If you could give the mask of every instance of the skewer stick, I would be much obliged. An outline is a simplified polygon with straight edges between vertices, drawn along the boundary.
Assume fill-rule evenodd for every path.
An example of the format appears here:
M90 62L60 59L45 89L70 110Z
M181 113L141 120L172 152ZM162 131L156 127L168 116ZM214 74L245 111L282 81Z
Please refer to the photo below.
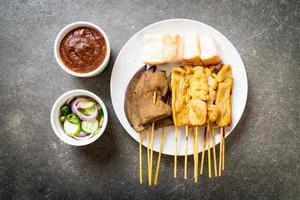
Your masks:
M186 125L186 129L185 133L186 131L185 138L185 152L184 167L184 179L187 179L187 160L188 146L188 125Z
M149 175L150 181L150 187L152 184L152 177L153 161L153 153L154 137L154 128L155 122L152 122L151 135L151 144L150 151L151 149L150 160L150 177Z
M163 126L162 131L161 137L160 140L161 138L159 153L157 164L155 176L154 185L157 185L158 181L158 177L160 168L160 164L161 158L162 150L164 143L165 131L164 133L164 128Z
M211 178L211 163L210 148L210 125L208 121L207 126L207 133L206 138L207 136L208 150L208 170L209 178Z
M178 146L177 148L178 142L178 128L179 127L175 126L175 149L174 164L174 178L178 177L177 176L177 150Z
M154 91L153 104L154 106L156 103L157 93L158 92Z
M195 149L195 157L194 170L194 174L195 182L198 182L198 126L196 126L195 135L195 139L194 143Z
M202 175L203 169L204 160L205 152L205 142L206 144L205 137L205 132L203 133L203 137L202 152L201 164L200 171L201 176Z
M220 136L221 136L220 140L220 144L219 159L219 176L221 176L222 166L222 157L223 149L222 151L223 147L223 135L221 132Z
M212 133L213 147L213 155L214 167L215 177L217 177L218 176L217 169L216 157L215 142L215 131L214 130L216 129L212 128Z
M140 133L139 148L139 173L140 171L139 176L140 180L140 184L142 184L143 180L142 173L143 175L142 171L143 167L142 169L142 134L140 131L139 135Z
M149 184L151 187L152 183L152 177L153 161L153 153L154 137L154 127L155 123L153 120L151 130L151 140L150 155L150 162L149 166L150 164L149 177ZM156 101L157 92L155 91L154 90L153 101L153 105L155 105Z
M194 166L194 175L193 176L195 181L196 175L195 171L196 159L196 149L195 151L196 147L195 144L196 146L195 133L194 129L193 128L191 132L192 134L192 138L193 148L193 152Z
M221 132L223 136L223 140L222 145L223 143L222 152L222 170L224 170L225 160L224 162L225 158L225 138L224 127L222 127L221 130Z
M148 176L148 183L150 186L150 153L149 148L150 144L149 139L150 130L149 128L146 134L147 134L147 162Z

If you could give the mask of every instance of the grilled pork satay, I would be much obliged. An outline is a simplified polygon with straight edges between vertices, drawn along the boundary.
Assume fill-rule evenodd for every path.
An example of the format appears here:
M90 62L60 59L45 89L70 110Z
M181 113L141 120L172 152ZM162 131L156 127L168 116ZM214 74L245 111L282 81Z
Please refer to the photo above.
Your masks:
M189 122L189 105L188 107L189 99L188 93L189 85L189 77L192 73L192 68L187 66L183 68L174 68L172 71L172 78L171 82L172 94L172 104L173 118L175 126L175 146L174 169L174 177L176 177L177 165L177 142L178 126L186 125L186 138L185 136L186 145L187 147L188 139L188 126L187 126ZM184 176L186 179L187 175L187 156L185 156L184 172Z
M200 126L206 123L207 113L207 107L205 102L208 98L208 86L207 79L204 68L200 66L193 67L189 66L185 66L183 67L177 67L172 70L172 79L171 83L172 93L172 104L173 118L175 126L175 133L177 133L176 127L181 126L186 126L186 143L185 166L185 178L187 178L187 155L188 133L188 126ZM176 155L175 153L174 175L176 178ZM197 161L194 166L197 167ZM198 132L196 131L196 137ZM197 157L195 160L198 161Z
M187 111L186 100L188 85L188 80L186 77L186 72L184 68L174 68L172 71L171 85L172 91L172 111L175 128L175 146L174 167L174 178L176 178L177 174L177 160L178 130L178 126L180 126L184 124L187 118Z
M185 78L185 70L182 68L175 68L172 70L171 79L172 100L171 106L172 104L172 114L175 127L175 146L174 167L174 178L178 177L177 176L177 160L178 130L178 126L182 125L183 124L183 120L187 118L187 115L185 101L185 97L187 92L187 88Z
M214 66L209 67L211 68L206 68L205 70L208 82L208 86L209 90L208 95L209 97L207 101L207 110L208 114L207 127L207 133L208 153L208 167L209 177L211 177L211 166L210 147L211 131L210 126L212 122L213 124L216 120L218 115L218 111L216 105L215 106L216 92L217 85L216 74L212 71L214 70ZM213 139L213 145L212 143L213 149L213 156L214 166L215 176L217 176L216 159L215 147L214 138L214 130L212 135Z
M209 98L208 93L208 83L204 68L199 66L197 66L193 68L194 72L192 78L191 76L190 83L189 94L191 101L190 99L189 105L190 107L189 111L189 115L190 125L193 125L200 126L206 123L207 117L207 106L206 102ZM195 161L196 160L194 167L194 172L195 180L197 183L198 175L198 151L197 149ZM197 127L195 135L196 141L196 147L198 147L198 129ZM202 151L201 165L203 169L204 155L204 148Z
M232 70L230 65L226 64L224 64L218 73L216 78L218 83L217 95L216 100L216 104L219 111L219 115L216 121L217 125L221 127L229 125L231 122L231 94L233 83Z
M216 124L220 127L221 127L221 136L220 149L219 170L219 176L221 175L221 171L224 170L224 163L225 155L224 148L225 150L224 133L224 127L230 125L231 121L231 115L232 111L231 106L231 102L232 96L231 96L233 84L233 79L231 66L228 64L224 64L221 68L216 77L218 84L217 91L216 104L219 114L216 120Z

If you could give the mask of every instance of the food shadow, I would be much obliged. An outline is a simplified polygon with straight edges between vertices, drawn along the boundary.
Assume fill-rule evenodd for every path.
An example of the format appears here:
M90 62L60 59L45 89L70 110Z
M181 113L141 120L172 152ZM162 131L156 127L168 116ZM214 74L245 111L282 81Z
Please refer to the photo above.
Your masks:
M103 133L97 140L92 143L88 145L72 149L78 154L83 155L88 162L103 163L101 164L107 165L113 160L118 150L118 148L115 142L116 140L115 135L111 133L112 127L108 120L108 124L106 129Z

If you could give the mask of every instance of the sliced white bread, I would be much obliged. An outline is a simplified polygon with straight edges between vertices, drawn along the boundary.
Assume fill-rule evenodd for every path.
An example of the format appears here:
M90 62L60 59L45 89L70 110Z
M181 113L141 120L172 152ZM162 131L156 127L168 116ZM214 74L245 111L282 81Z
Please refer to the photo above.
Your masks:
M179 34L171 35L167 34L163 36L163 47L164 45L163 52L163 56L166 61L170 63L174 63L182 61L183 49L183 43L182 39Z
M202 35L204 36L200 36L200 58L204 65L216 65L223 61L222 60L220 54L219 45L218 45L213 37L214 36L206 35Z
M144 42L143 53L142 58L143 56L143 61L145 64L154 65L169 63L174 63L182 61L183 49L183 43L182 39L179 34L171 35L167 34L163 35L160 35L148 34L144 36L143 41Z
M150 65L163 64L167 61L166 60L163 55L164 49L164 45L162 41L162 36L160 35L146 34L143 39L143 49L142 58L144 63Z
M183 60L188 63L201 64L200 53L200 45L199 36L197 32L195 31L191 31L184 35L183 40Z

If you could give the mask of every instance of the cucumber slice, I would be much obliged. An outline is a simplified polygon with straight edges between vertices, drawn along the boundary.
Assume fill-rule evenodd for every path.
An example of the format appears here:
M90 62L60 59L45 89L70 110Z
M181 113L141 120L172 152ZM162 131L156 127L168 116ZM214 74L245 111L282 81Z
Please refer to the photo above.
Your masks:
M85 108L86 109L82 108L77 109L83 114L87 116L89 116L93 113L96 112L97 108L95 104L93 107Z
M68 105L64 105L61 109L62 114L65 116L66 116L72 113L70 107Z
M65 121L66 117L64 116L62 116L59 118L61 123L63 123Z
M101 129L101 127L100 127L92 134L94 135L98 134L98 133Z
M98 128L99 126L98 120L94 119L96 120L88 121L82 121L81 126L82 130L87 133L90 134L94 133Z
M77 136L79 135L81 130L79 122L78 124L76 124L72 123L67 120L65 120L64 125L64 131L65 131L67 135L72 136Z
M103 125L104 120L104 116L102 116L99 121L99 127L102 127Z
M100 117L104 116L104 113L102 108L100 106L99 112L98 112L100 116Z
M67 121L68 121L74 124L79 124L80 122L80 120L78 116L74 114L71 114L67 115Z
M84 101L80 101L80 108L85 109L89 109L94 108L95 105L96 107L96 103L92 101L86 100Z

